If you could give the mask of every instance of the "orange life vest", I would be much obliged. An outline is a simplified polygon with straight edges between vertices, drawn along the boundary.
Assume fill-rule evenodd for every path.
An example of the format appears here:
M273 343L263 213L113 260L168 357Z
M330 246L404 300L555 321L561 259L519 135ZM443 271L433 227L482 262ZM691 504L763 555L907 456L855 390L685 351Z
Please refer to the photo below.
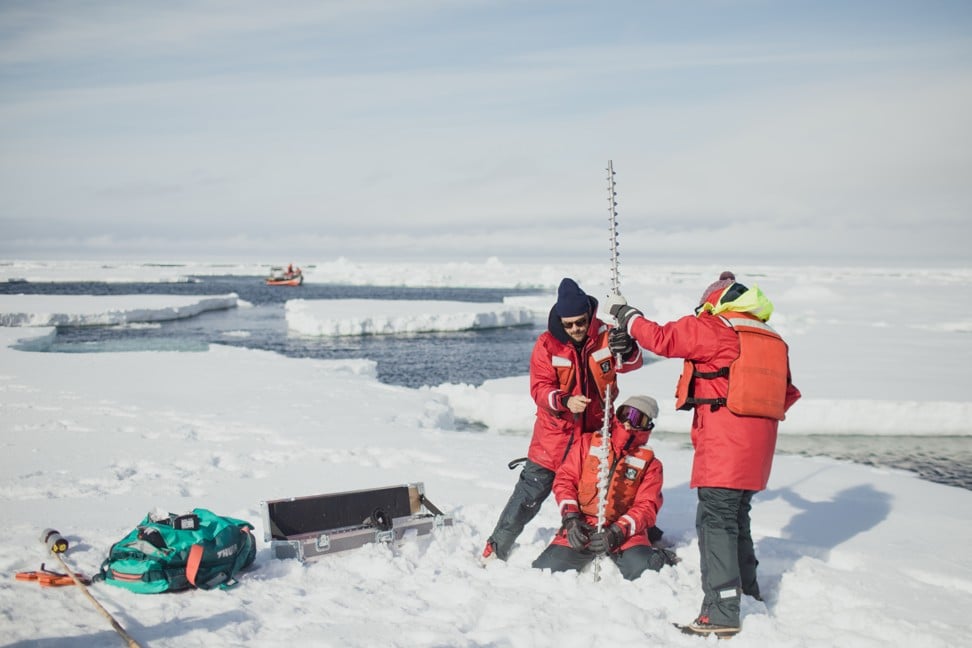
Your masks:
M689 410L698 405L709 404L714 411L723 405L735 414L743 416L755 416L784 420L785 402L788 380L788 347L779 334L766 323L753 316L743 313L725 312L718 316L738 334L741 354L728 366L713 372L699 372L692 361L686 360L676 388L676 409ZM694 398L694 379L712 379L727 376L729 385L726 397L712 398Z
M630 509L634 502L635 496L655 455L649 445L643 445L618 458L610 447L608 459L611 469L605 508L605 524L611 524ZM590 516L597 516L598 502L598 477L600 462L598 452L603 439L599 432L592 435L590 450L584 461L578 484L578 506L583 513Z
M607 384L612 386L612 393L616 394L616 369L614 359L608 346L608 333L610 329L606 325L601 327L593 343L595 348L590 354L587 359L588 370L595 383L599 395L603 398ZM566 393L572 393L576 378L576 369L574 363L567 358L562 358L555 356L552 361L557 373L560 389Z

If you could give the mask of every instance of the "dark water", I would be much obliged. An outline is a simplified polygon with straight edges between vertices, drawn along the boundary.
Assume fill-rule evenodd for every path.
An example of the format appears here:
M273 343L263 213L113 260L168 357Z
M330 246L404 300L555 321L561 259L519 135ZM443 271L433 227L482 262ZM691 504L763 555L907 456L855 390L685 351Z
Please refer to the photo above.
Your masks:
M262 277L218 276L201 278L192 284L75 282L55 283L0 283L0 294L111 295L146 294L185 295L209 295L233 293L254 306L207 312L198 316L149 327L58 327L54 343L44 350L55 352L101 352L142 350L203 351L212 343L273 351L286 356L328 359L366 358L376 361L379 381L413 387L446 383L480 384L489 379L526 374L532 345L542 329L531 326L449 333L327 337L307 337L288 332L283 305L289 299L325 300L330 299L434 300L499 303L507 296L536 294L535 290L456 288L421 288L308 284L298 287L265 286Z
M844 459L867 465L888 467L911 471L930 481L957 486L972 490L972 437L952 436L912 436L816 435L808 436L780 435L778 442L778 451L805 456L826 456L839 459Z
M792 435L782 434L778 436L777 453L810 457L821 456L850 461L869 466L892 468L909 471L928 481L972 490L972 436L879 436L855 435ZM690 448L691 444L688 434L658 433L657 438L681 442L683 447Z
M60 283L0 283L0 294L116 295L137 294L204 295L234 293L254 306L207 313L150 327L59 327L54 344L44 350L55 352L101 352L143 350L204 351L210 342L271 351L290 357L333 358L367 358L375 361L380 382L414 387L452 383L481 384L484 380L528 374L530 352L541 327L531 326L454 333L331 337L306 337L288 333L284 313L284 301L297 298L316 299L444 300L500 303L504 297L536 293L528 290L449 288L418 288L309 284L297 288L265 286L262 277L221 276L200 278L199 282L174 284L144 283L111 284L92 282ZM908 437L823 435L801 436L780 435L778 452L808 456L826 456L864 464L912 471L927 480L972 490L972 437ZM689 446L687 435L661 435L683 440Z

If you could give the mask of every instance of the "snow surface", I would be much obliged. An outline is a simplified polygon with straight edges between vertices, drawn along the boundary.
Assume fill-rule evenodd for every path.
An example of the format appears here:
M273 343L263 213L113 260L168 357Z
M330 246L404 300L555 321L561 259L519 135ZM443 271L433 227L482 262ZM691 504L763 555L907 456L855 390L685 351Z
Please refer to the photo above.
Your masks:
M177 513L199 506L254 522L260 542L256 566L235 590L148 596L97 584L90 591L143 645L475 646L704 645L670 626L694 618L701 599L694 522L695 494L687 487L692 451L670 440L654 444L666 471L665 504L658 523L683 560L679 565L628 583L609 567L595 583L589 573L551 575L529 567L560 524L552 499L525 531L510 562L481 567L475 559L518 477L505 462L525 454L532 415L525 377L416 389L380 384L372 361L298 359L216 344L203 353L137 352L89 354L30 353L9 348L20 338L50 335L53 328L1 327L0 336L0 566L10 576L0 584L0 641L20 646L122 645L106 621L75 588L45 589L12 580L13 572L54 564L37 541L42 529L54 526L72 542L67 558L76 569L92 574L115 542L156 506ZM971 492L920 480L908 473L819 458L777 456L768 490L756 497L753 518L765 604L743 599L743 633L731 641L739 646L969 646L967 611L972 603ZM970 434L966 371L970 358L969 270L767 268L748 274L734 267L741 282L758 283L778 306L772 321L790 342L795 381L805 394L780 428L785 433ZM421 480L431 501L455 519L457 526L398 546L377 545L303 564L272 559L262 533L261 500L376 487ZM622 286L630 302L660 320L686 313L719 268L644 268L625 270ZM513 303L545 316L560 276L488 262L464 273L439 267L441 285L465 285L492 269L520 283L550 288L549 297L489 305L496 315ZM684 426L667 401L679 369L677 361L661 361L621 378L622 393L649 392L662 400L661 430ZM90 296L37 311L95 318L120 307ZM403 268L356 266L356 278L380 283ZM591 295L607 294L592 270L570 269ZM384 310L379 301L359 313L355 304L333 304L354 317ZM131 296L127 310L153 316L139 296ZM427 322L445 321L453 306L427 312ZM158 310L187 307L182 297L167 297ZM482 422L486 431L468 431L459 418ZM31 281L30 271L6 265Z

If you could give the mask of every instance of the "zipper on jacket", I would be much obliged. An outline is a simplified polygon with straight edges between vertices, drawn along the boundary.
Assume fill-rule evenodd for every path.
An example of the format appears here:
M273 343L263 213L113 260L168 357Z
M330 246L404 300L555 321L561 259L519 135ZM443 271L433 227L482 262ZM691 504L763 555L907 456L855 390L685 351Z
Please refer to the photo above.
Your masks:
M560 464L563 464L572 446L574 438L574 433L572 433L565 450L560 460Z

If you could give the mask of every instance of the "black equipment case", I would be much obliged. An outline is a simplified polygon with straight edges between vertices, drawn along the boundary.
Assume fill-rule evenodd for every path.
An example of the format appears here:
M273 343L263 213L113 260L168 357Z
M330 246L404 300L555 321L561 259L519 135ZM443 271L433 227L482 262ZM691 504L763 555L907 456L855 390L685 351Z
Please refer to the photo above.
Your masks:
M267 501L261 502L264 526L264 540L270 543L272 555L279 559L296 559L302 561L359 547L365 544L381 542L392 543L414 536L430 534L436 528L453 525L453 519L445 515L425 498L423 482L413 482L405 485Z

